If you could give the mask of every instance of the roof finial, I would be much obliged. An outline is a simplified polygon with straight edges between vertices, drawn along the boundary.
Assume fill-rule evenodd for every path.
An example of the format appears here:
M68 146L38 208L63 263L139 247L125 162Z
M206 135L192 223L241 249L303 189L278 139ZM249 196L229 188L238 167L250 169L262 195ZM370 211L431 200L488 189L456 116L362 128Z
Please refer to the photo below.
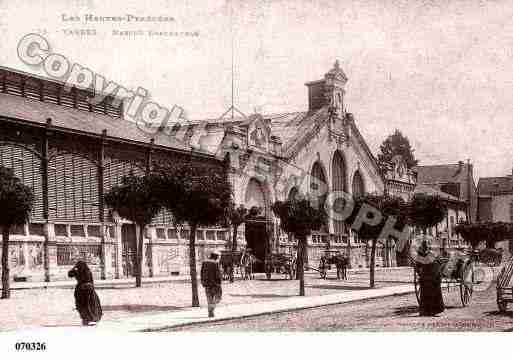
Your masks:
M334 69L339 70L340 68L340 64L338 58L335 62L334 67Z

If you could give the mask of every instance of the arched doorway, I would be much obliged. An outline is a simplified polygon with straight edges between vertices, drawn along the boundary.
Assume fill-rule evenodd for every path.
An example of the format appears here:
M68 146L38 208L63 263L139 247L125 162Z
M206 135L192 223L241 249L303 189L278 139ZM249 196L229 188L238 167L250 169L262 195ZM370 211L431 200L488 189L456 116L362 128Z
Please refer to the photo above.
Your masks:
M269 246L269 228L268 224L269 212L269 204L268 195L263 184L255 178L251 178L248 183L245 195L245 204L246 208L258 207L262 209L261 215L247 220L245 224L245 236L248 249L250 247L254 255L262 262L255 263L254 271L261 272L264 270L264 262Z
M338 151L336 151L333 158L332 165L332 187L334 192L347 192L346 169L345 163L341 153ZM341 220L338 220L334 215L333 222L333 226L335 237L340 236L346 233L345 223ZM342 210L344 207L343 198L337 195L337 199L333 205L335 212L339 206Z
M289 191L288 198L287 198L289 201L294 200L298 200L299 198L299 192L297 188L298 187L294 187Z

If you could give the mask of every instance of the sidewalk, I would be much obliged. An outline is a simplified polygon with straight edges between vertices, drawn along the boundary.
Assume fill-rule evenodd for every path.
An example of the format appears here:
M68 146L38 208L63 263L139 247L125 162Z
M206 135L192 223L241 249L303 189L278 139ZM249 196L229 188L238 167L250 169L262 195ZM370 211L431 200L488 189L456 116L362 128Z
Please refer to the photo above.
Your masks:
M76 284L76 280L61 280L63 281L43 282L11 282L10 288L14 290L26 289L49 288L74 288ZM180 276L144 277L142 279L142 283L158 283L190 281L190 275L179 275ZM95 286L98 287L120 285L135 284L135 277L131 278L113 279L99 280L95 280ZM400 270L404 270L405 267L378 267L375 272L384 272ZM348 274L355 274L368 273L370 269L366 268L347 269ZM255 273L255 279L265 279L265 273ZM315 275L317 272L310 270L305 271L305 275ZM330 270L327 274L332 276L336 274L336 270Z
M73 333L99 334L103 332L108 332L112 334L132 332L151 332L208 322L212 322L243 318L261 315L291 311L329 305L353 302L411 293L414 291L413 286L409 284L373 289L355 290L334 294L305 297L293 297L279 300L221 306L216 308L216 318L208 318L206 307L192 308L164 313L139 315L115 320L103 320L95 327L84 327L79 325L71 326L57 326L37 327L6 331L5 334L10 333L16 335L40 335L58 334L69 335Z

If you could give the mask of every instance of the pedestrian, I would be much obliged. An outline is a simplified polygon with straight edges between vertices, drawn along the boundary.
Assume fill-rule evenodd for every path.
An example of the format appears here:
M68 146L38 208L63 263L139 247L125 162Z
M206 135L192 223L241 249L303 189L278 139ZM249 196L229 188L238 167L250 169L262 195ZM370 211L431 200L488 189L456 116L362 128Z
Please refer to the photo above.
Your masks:
M432 251L428 241L424 238L421 243L414 258L416 267L419 275L420 295L420 303L419 312L420 316L435 316L445 310L442 293L441 284L441 265Z
M73 277L78 281L74 292L75 306L80 315L83 325L96 325L100 320L102 316L102 307L98 296L94 288L94 284L92 274L87 264L83 261L78 261L72 269L68 273L68 277Z
M218 261L219 256L217 252L212 252L207 260L202 263L201 274L201 282L205 289L207 299L208 307L208 317L214 317L214 311L215 307L220 301L222 297L221 278L222 280L221 273Z

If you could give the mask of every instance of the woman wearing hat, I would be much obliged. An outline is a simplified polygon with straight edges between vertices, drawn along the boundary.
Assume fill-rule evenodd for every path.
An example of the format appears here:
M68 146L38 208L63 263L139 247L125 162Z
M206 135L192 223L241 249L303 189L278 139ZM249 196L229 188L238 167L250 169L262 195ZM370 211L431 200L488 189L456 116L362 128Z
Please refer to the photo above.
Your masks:
M413 258L419 274L420 294L420 306L419 311L421 316L434 316L444 311L444 305L441 287L441 266L431 249L428 239L424 237Z
M201 274L201 282L205 289L207 299L208 307L208 317L214 317L214 311L215 307L220 301L222 297L222 293L221 282L222 277L220 267L218 262L219 254L216 252L212 252L207 260L202 263Z

